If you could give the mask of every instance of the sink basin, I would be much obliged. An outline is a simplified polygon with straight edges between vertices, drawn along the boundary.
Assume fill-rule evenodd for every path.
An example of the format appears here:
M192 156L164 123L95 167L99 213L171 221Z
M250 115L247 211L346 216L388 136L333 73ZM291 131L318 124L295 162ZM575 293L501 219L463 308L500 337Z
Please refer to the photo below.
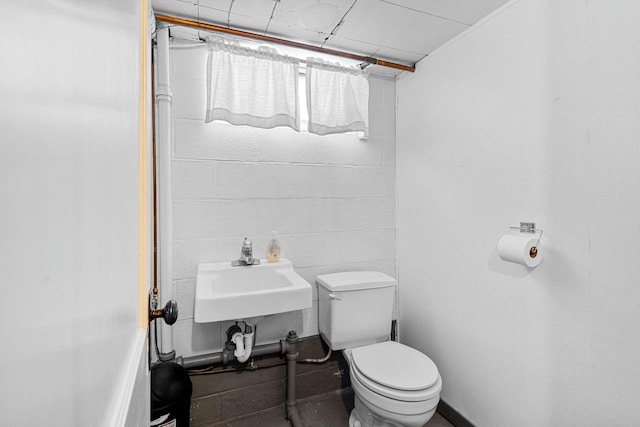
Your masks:
M308 308L312 306L312 292L310 284L294 271L292 263L285 258L276 263L269 263L262 259L260 265L231 267L230 262L198 264L195 294L194 321L200 323L234 320L240 320Z

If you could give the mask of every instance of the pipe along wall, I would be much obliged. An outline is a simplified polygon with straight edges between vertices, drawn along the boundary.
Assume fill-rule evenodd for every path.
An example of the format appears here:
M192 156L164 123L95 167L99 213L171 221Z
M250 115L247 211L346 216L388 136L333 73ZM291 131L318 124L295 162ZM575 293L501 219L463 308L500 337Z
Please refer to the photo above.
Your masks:
M285 339L283 339L276 343L261 345L253 347L250 356L255 357L269 355L283 355L286 360L286 395L285 399L287 415L289 420L294 427L303 426L297 410L296 387L296 366L299 354L297 346L299 338L295 331L290 331ZM176 362L180 364L187 369L191 369L218 364L225 365L236 360L233 347L226 347L220 352L212 353L184 358L180 356L176 358Z

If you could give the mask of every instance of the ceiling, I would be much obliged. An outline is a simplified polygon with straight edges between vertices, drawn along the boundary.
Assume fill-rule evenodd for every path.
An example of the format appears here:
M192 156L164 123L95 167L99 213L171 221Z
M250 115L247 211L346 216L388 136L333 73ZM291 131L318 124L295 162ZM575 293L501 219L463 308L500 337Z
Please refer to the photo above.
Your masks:
M449 40L507 2L509 0L152 0L154 12L180 17L317 46L376 58L411 66ZM387 74L397 74L401 71L384 67L372 66Z

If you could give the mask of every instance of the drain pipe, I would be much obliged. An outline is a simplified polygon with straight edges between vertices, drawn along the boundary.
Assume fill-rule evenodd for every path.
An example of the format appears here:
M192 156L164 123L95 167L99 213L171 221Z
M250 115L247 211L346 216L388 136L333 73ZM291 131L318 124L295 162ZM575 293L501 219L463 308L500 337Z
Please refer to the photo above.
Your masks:
M158 197L159 213L159 234L160 270L159 274L161 305L165 304L173 298L172 265L172 247L173 225L171 172L171 139L172 135L171 114L172 93L170 83L169 26L163 23L158 23L156 59L157 68L156 95L157 110L158 144L157 158L158 168L158 179L157 186L159 190ZM173 347L173 340L172 327L164 321L161 326L161 352L158 356L161 361L172 360L175 356L175 351Z
M233 348L226 348L221 351L222 352L205 354L195 356L185 357L180 356L176 358L176 363L180 364L187 369L191 369L218 364L226 365L235 361L234 350ZM257 357L267 355L272 355L276 354L281 355L285 354L287 345L285 340L281 340L279 343L267 344L253 347L252 352L252 356Z
M298 354L297 345L299 338L295 331L290 331L286 338L277 343L261 345L253 347L251 351L251 356L257 357L267 355L284 355L286 360L286 396L285 401L287 412L287 416L293 427L303 427L301 419L296 406L296 368L299 352ZM216 364L226 365L236 360L234 353L235 349L231 347L226 347L220 352L188 357L177 357L175 361L187 369L191 369Z
M286 343L287 343L285 352L286 362L287 383L286 394L286 403L288 419L294 427L298 426L302 427L302 423L296 407L296 368L298 357L297 344L299 339L295 331L290 331L286 339Z
M229 329L228 334L230 333L229 342L235 343L235 348L234 355L239 363L244 363L251 357L254 334L254 325L245 323L245 328L244 333L237 325ZM234 331L232 334L230 331Z

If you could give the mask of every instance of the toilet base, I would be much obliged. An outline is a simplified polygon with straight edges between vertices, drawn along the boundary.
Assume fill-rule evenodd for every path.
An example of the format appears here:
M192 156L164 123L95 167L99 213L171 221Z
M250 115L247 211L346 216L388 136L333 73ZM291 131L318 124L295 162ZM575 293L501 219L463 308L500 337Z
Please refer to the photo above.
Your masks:
M408 416L399 414L392 414L379 408L375 408L377 413L372 412L363 402L357 394L354 395L354 409L351 411L349 419L349 427L422 427L430 420L435 412L435 408L429 412L421 414Z

